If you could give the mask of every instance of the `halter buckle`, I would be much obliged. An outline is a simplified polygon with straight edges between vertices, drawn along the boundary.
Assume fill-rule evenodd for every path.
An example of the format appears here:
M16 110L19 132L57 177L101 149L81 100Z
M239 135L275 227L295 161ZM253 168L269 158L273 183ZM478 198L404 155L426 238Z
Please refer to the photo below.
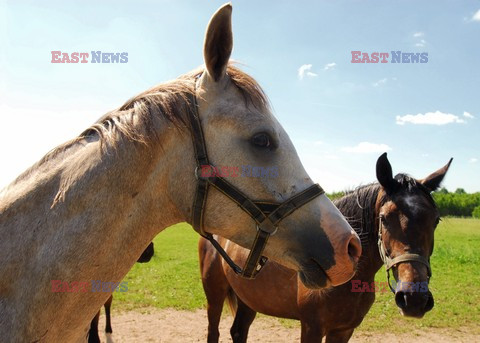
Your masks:
M272 236L277 233L278 228L279 227L272 223L272 221L267 218L263 222L259 224L257 222L256 227L257 231L261 230L267 233L271 236Z
M268 258L264 256L262 256L259 261L259 262L256 267L255 269L256 273L260 272L260 271L264 266L268 260Z
M205 165L200 165L195 167L195 172L194 170L195 178L198 180L203 179L201 180L205 180L209 178L214 178L217 176L216 173L216 169L213 165L209 164Z

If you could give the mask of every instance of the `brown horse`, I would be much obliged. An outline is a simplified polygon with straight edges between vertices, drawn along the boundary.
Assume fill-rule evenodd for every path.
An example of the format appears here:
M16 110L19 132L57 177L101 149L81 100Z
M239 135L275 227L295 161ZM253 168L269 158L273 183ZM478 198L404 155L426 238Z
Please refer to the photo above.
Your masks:
M88 343L101 343L100 338L98 334L98 326L100 314L100 309L95 316L91 323L90 328L88 335ZM111 342L111 336L113 332L111 325L111 320L110 311L113 298L112 294L104 305L105 310L106 322L105 331L107 339L107 342ZM152 241L144 251L137 261L137 263L146 263L150 261L154 254L154 244Z
M227 268L208 241L201 239L199 243L200 265L203 284L208 303L208 342L217 342L219 337L218 326L224 300L228 296L230 305L236 312L231 332L234 342L246 342L249 328L257 312L273 316L301 320L301 342L321 342L325 335L327 342L347 342L360 324L374 302L375 296L374 290L380 290L379 284L374 284L374 276L384 262L392 270L397 284L395 300L403 315L420 318L434 306L433 297L428 288L428 281L431 274L429 258L433 251L434 230L439 221L439 213L430 192L438 188L448 169L451 161L444 167L422 180L416 180L405 174L399 174L393 178L391 166L385 153L377 161L376 174L379 182L362 187L334 202L361 236L363 251L356 274L351 282L335 287L322 290L308 290L298 280L296 272L273 262L268 262L255 280L245 280L237 277ZM225 239L221 239L221 243L227 251L238 263L246 257L244 249Z

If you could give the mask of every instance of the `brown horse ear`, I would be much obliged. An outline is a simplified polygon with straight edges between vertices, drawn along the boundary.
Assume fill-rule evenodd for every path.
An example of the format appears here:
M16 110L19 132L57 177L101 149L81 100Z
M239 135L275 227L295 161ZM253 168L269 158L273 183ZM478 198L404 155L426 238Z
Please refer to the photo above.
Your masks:
M390 191L394 190L396 183L394 179L391 165L387 158L387 154L385 151L378 159L376 165L376 175L377 179L381 185L386 189L384 190Z
M228 3L219 8L212 17L208 25L205 36L204 47L204 59L206 67L208 73L214 81L219 81L226 73L227 66L233 47L233 37L231 21L232 5Z
M443 167L428 176L422 180L420 180L420 183L425 186L425 187L431 191L433 191L437 190L441 183L448 170L453 159L452 157L447 164Z

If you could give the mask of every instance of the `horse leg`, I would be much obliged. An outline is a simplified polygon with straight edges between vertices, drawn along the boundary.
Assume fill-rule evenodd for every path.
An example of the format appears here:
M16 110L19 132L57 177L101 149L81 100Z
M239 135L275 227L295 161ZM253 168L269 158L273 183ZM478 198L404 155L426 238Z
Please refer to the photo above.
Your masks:
M302 319L301 322L301 343L321 343L323 338L323 331L321 326L319 325L318 320L316 322L313 317L312 320L308 320Z
M105 307L106 323L105 331L107 340L107 342L112 342L111 336L113 331L112 332L111 321L110 310L113 299L113 295L111 295L107 301L104 306Z
M326 343L347 343L351 337L354 331L353 329L347 329L345 330L334 330L327 332L326 339Z
M257 313L245 304L237 297L237 310L235 316L234 322L231 328L230 332L234 343L243 343L247 342L249 328L253 321Z
M221 258L216 252L210 242L203 238L201 238L199 242L199 255L200 267L202 279L202 283L207 300L208 330L207 343L217 343L219 340L219 331L218 329L225 299L230 288L228 281L224 275L221 263Z
M88 343L99 343L101 342L98 334L98 325L100 313L100 311L98 311L98 312L93 319L91 323L90 329L88 335Z

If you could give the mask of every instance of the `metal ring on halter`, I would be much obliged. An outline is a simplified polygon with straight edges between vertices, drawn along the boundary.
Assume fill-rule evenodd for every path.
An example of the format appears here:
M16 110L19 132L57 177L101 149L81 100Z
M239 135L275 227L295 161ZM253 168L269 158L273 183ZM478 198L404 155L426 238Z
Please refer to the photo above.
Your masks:
M270 232L270 236L272 236L276 234L278 230L278 226L275 226L275 230L271 233ZM260 230L265 231L261 229L259 225L260 224L256 224L256 230L258 231Z
M196 179L198 180L199 179L198 174L198 167L199 166L195 167L194 174Z
M196 166L195 169L194 173L197 180L202 179L214 177L216 177L215 167L213 165L210 164L206 165ZM205 176L199 175L199 166L200 168L200 173L202 168L203 169L204 166L209 166L212 171L213 175Z

